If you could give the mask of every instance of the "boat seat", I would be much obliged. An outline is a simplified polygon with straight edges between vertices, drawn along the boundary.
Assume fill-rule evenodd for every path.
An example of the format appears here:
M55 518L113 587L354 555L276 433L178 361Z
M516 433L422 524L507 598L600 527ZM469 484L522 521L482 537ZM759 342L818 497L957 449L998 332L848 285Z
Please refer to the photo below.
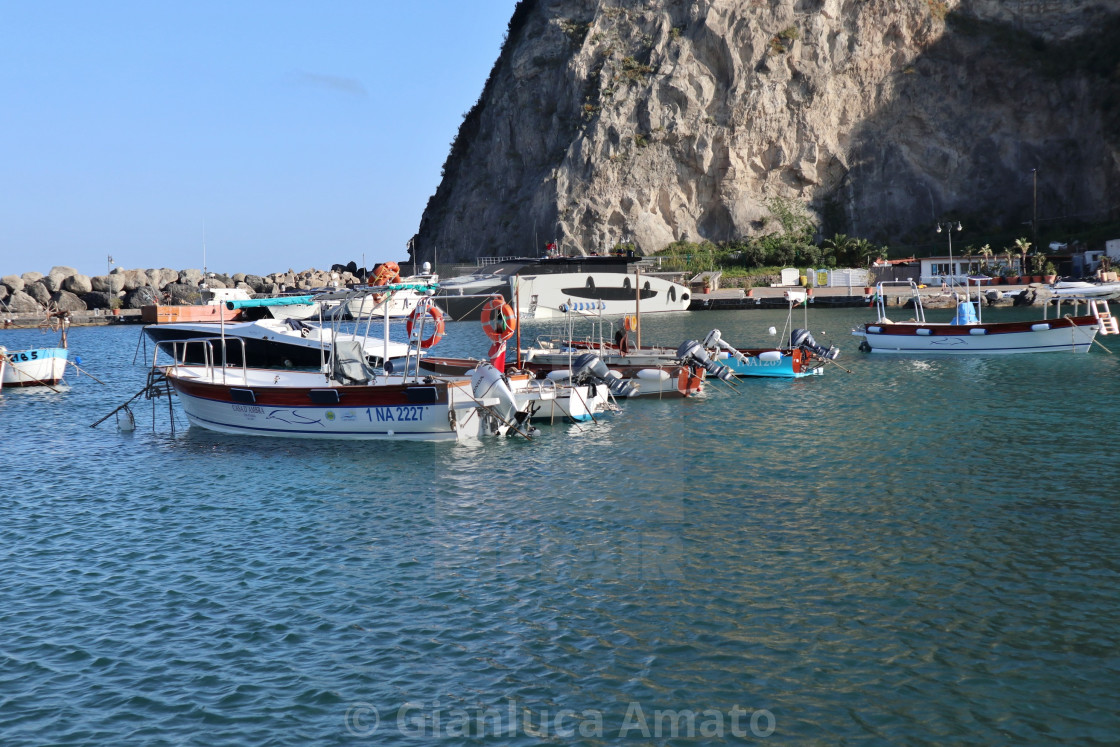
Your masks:
M343 385L360 385L372 382L375 376L373 368L368 365L361 342L356 340L337 341L332 347L331 364L331 377Z

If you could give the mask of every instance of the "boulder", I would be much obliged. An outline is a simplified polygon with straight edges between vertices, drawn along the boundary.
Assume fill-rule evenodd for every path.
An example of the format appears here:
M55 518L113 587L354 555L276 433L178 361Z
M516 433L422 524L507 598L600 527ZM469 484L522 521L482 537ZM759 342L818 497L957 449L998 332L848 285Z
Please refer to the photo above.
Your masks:
M12 291L4 284L0 284L0 301L4 301L8 298Z
M123 290L124 278L121 274L113 274L111 275L101 275L90 278L91 288L93 292L103 292L112 294L116 294Z
M52 294L51 301L58 310L74 312L87 310L87 306L85 302L74 293L66 290L61 290Z
M160 295L158 290L150 286L143 286L126 291L122 299L122 307L128 309L140 309L144 306L159 304Z
M25 284L25 285L37 282L44 277L41 273L31 271L22 274L21 278Z
M266 284L264 278L254 275L244 275L244 283L251 287L254 293L259 293L264 292Z
M132 291L148 284L148 278L145 270L136 270L138 269L127 270L119 268L114 268L112 275L119 275L122 279L123 285L121 286L124 291Z
M57 275L63 278L78 274L78 271L74 268L67 266L53 266L48 274L51 275Z
M206 284L211 288L225 288L232 287L220 277L216 275L213 277L206 278Z
M111 299L116 296L107 292L97 291L88 292L79 294L78 295L86 305L87 309L106 309L110 308Z
M42 281L52 294L62 289L64 281L69 278L78 274L76 269L65 266L54 266Z
M79 273L63 279L62 286L62 290L78 295L93 291L91 280L88 276Z
M43 307L47 306L51 299L51 293L42 280L25 285L24 292L35 300L39 304Z
M0 283L8 287L10 291L15 292L24 290L25 283L23 279L16 275L7 275L0 279Z
M169 283L175 283L179 281L179 275L178 271L166 268L160 269L149 269L144 272L147 279L145 284L153 288L161 289Z
M243 273L234 273L231 278L237 284L245 282L246 275Z
M34 297L23 291L15 291L7 301L8 308L13 312L35 312L42 311L43 307ZM35 284L39 287L43 286Z
M172 305L192 305L200 303L201 299L201 295L197 285L180 282L167 284L163 289L164 298L163 302Z
M182 284L188 284L197 287L203 276L201 271L196 269L186 269L179 272L178 282Z

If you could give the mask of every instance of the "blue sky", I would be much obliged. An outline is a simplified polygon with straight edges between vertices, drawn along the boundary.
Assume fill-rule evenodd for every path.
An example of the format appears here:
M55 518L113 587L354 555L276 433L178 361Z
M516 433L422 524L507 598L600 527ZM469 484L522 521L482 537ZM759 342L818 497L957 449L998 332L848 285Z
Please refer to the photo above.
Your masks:
M333 262L403 260L463 114L476 102L497 55L516 0L419 0L415 2L339 0L323 3L274 0L104 2L0 0L0 275L69 265L88 275L106 273L109 254L121 267L202 267L204 242L210 271L259 273L327 267Z

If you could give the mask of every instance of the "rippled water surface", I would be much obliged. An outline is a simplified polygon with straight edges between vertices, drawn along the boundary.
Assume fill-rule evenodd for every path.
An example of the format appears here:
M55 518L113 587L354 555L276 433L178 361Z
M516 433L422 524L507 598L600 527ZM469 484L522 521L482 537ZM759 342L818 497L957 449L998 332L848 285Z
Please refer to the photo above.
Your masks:
M869 315L858 310L816 310L811 330L842 346L841 368L801 381L744 381L690 401L634 401L596 425L546 427L539 439L444 445L242 440L189 428L180 412L172 436L166 402L140 403L133 434L91 424L141 389L146 372L138 327L74 329L69 345L91 377L71 375L66 392L4 390L0 536L0 744L368 744L712 743L745 737L778 743L1086 741L1120 740L1116 693L1120 687L1120 492L1115 445L1118 357L1104 352L943 360L864 356L847 330ZM643 320L644 341L674 344L718 326L734 344L761 344L785 312L701 312ZM487 344L476 324L451 324L439 353L478 355ZM13 349L49 341L35 331L8 331L0 342Z

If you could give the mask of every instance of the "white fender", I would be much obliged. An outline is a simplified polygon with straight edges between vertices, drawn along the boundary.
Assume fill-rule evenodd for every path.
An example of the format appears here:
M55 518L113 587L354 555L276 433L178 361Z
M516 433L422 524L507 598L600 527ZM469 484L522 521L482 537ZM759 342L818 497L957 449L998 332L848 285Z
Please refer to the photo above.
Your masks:
M636 374L635 378L645 381L661 382L669 379L670 375L668 372L662 369L641 369Z
M759 354L758 357L760 361L771 362L778 362L781 360L782 356L781 352L777 351L766 351Z

